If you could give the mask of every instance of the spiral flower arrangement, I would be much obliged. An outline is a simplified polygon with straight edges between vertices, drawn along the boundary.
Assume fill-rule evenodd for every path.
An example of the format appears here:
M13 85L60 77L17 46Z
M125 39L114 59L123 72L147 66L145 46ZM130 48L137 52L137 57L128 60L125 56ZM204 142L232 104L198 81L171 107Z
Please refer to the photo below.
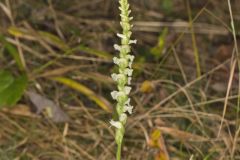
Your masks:
M129 9L129 5L128 0L119 0L119 4L120 4L119 8L121 13L120 14L121 20L120 24L122 28L122 34L117 34L117 35L121 40L121 45L115 44L114 47L119 53L119 57L115 57L114 56L113 61L118 67L118 73L113 73L111 76L113 80L117 83L117 88L118 90L111 92L111 97L112 95L113 99L117 101L116 109L118 117L117 121L112 120L111 119L110 124L116 128L115 139L116 142L118 146L117 153L117 160L121 160L121 148L124 134L125 130L125 126L127 119L127 113L132 114L133 107L134 106L130 105L130 101L129 94L131 90L130 84L131 86L132 72L133 74L132 64L134 59L134 55L130 55L131 49L131 44L135 44L137 40L131 40L131 36L132 34L131 30L132 26L130 22L133 18L134 17L130 17L131 10Z

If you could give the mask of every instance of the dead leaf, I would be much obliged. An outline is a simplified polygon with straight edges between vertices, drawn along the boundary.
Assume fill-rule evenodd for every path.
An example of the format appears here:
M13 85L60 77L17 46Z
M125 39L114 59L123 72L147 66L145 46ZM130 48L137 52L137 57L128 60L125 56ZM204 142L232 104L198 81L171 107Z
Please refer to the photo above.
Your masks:
M50 100L45 97L41 96L41 95L34 92L32 91L30 91L26 93L29 97L32 103L33 103L37 110L37 114L43 113L44 111L46 112L48 117L52 119L55 122L66 122L70 120L69 116L58 106L51 100Z
M155 156L155 160L169 160L169 154L168 154L166 146L161 132L159 129L154 129L150 136L149 140L148 145L153 148L157 148L158 149L158 153Z
M143 93L149 93L153 91L154 87L152 82L147 80L145 81L141 84L140 91Z

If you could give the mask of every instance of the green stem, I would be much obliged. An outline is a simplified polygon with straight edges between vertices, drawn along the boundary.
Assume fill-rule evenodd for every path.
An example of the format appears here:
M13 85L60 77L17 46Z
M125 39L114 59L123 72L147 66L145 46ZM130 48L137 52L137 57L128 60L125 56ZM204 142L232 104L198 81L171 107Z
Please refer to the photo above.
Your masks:
M117 145L117 156L116 154L117 160L121 160L121 151L122 143L121 143Z

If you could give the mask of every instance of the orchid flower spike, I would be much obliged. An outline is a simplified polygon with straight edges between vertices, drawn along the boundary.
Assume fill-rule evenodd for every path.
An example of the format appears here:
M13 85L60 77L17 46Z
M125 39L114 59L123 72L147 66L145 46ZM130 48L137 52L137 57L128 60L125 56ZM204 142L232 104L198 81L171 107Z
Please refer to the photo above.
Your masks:
M133 71L132 65L134 60L134 56L130 54L131 50L131 45L137 43L137 41L131 39L132 31L131 32L132 27L131 20L134 18L130 16L131 11L129 6L128 0L119 0L119 5L121 21L120 24L122 28L122 33L117 33L117 38L118 36L121 40L121 44L116 44L114 45L114 49L119 52L119 56L113 58L113 62L118 68L118 73L113 73L111 76L113 80L117 83L117 86L118 90L112 91L111 94L112 98L117 101L116 110L118 115L118 119L116 121L110 120L110 124L116 128L115 140L118 146L117 159L118 160L120 160L121 154L121 146L124 134L124 127L127 121L127 114L132 114L133 110L133 106L130 104L130 100L129 95L132 88L130 87L131 83Z

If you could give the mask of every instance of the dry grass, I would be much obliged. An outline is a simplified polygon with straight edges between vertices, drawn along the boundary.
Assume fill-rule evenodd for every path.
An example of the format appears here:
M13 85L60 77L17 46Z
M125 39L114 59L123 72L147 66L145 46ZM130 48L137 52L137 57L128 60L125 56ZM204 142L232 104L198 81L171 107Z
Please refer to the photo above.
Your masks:
M232 19L235 23L236 39L232 39L229 10L227 2L220 3L214 0L191 2L192 22L189 21L186 3L179 0L172 0L173 8L162 8L163 0L131 0L132 8L135 19L134 37L138 40L138 44L133 51L137 58L135 65L136 71L134 76L132 97L135 108L134 113L129 119L127 127L123 152L123 160L166 160L169 155L171 160L235 160L240 159L239 118L238 93L239 88L238 83L239 79L238 70L233 68L239 64L235 56L234 45L238 45L239 27L238 21L240 16L237 10L238 0L231 2ZM17 48L26 71L30 79L29 90L35 90L53 101L65 111L71 120L65 123L55 123L44 113L38 115L33 112L34 108L26 94L13 109L4 109L0 113L0 160L114 160L115 152L114 133L108 122L112 115L103 110L81 93L54 81L50 78L60 76L72 79L86 86L99 95L111 102L110 108L114 106L109 94L114 86L112 81L109 77L114 69L111 60L115 52L112 46L118 41L114 34L119 31L118 20L117 2L113 0L65 1L2 0L0 12L0 33L4 35L8 41ZM20 72L12 58L4 52L0 43L0 68L7 69L16 75ZM158 42L158 36L164 28L168 28L168 35L162 39L165 43L158 59L150 51ZM194 58L194 52L197 48L199 54L201 75L196 72L196 66ZM56 36L59 40L54 39L49 33ZM194 44L191 43L194 30Z

